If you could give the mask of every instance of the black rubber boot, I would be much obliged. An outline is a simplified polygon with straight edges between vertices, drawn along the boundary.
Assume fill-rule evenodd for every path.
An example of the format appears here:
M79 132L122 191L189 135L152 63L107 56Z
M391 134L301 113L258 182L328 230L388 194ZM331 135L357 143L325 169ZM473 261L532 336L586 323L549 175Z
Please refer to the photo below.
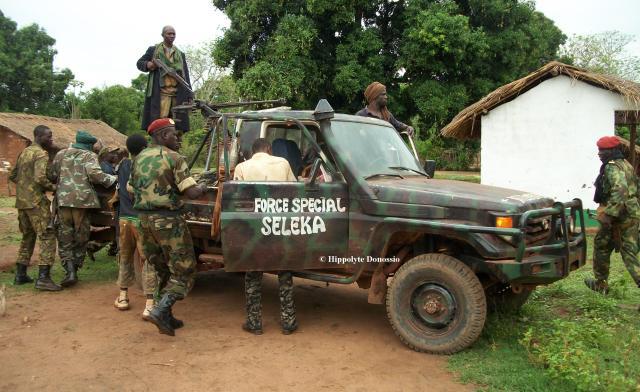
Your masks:
M60 285L63 287L68 287L72 286L76 284L78 280L77 277L77 268L73 262L72 261L68 261L63 267L65 268L66 272L65 276L61 282Z
M61 291L62 287L58 285L51 279L50 274L50 270L51 266L45 265L39 265L39 276L35 284L35 288L39 290L46 291Z
M590 289L594 291L604 295L608 294L609 290L608 284L607 281L590 278L586 278L584 281L585 285Z
M16 266L16 274L14 280L14 285L20 285L28 283L33 283L33 279L27 275L27 267L26 265L17 263Z
M178 319L173 316L172 312L171 310L169 314L170 322L170 323L173 329L179 329L183 327L184 327L184 323L182 320Z
M160 333L172 336L175 336L175 332L171 322L171 308L176 301L176 296L170 293L165 293L150 312L149 317L149 321L156 325Z

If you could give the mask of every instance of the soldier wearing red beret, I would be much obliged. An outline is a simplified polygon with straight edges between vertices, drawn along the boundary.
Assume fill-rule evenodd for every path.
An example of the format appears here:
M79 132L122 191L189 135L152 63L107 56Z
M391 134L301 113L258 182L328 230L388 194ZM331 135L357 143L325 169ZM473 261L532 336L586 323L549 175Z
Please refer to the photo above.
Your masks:
M596 188L594 202L599 203L597 218L600 223L600 228L594 240L594 247L593 268L595 279L591 278L585 279L585 283L590 289L604 294L608 293L608 283L610 256L614 248L620 251L624 263L636 284L640 287L640 266L637 255L638 249L638 233L640 214L640 206L638 200L638 180L632 167L625 159L620 147L620 140L615 136L606 136L599 139L596 144L599 150L598 154L602 164L600 171L595 183Z
M191 176L185 158L178 153L179 146L175 125L172 119L165 118L156 120L149 125L148 132L152 138L152 144L138 154L133 162L129 181L130 189L134 195L134 208L139 212L140 228L140 239L144 256L155 268L158 279L158 289L160 298L148 315L148 320L154 323L161 333L173 336L176 330L185 324L173 316L172 307L176 301L184 299L193 286L196 263L192 238L182 210L184 204L179 195L184 195L191 199L199 198L205 190Z

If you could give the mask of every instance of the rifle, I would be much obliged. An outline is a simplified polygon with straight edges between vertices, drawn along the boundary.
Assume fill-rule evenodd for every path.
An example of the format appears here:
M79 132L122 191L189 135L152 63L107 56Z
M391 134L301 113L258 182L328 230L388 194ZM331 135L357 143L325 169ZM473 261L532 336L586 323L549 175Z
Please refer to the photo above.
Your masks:
M164 71L169 75L175 79L180 85L190 93L191 97L196 96L190 85L173 69L168 66L158 59L153 59L152 61L156 66Z

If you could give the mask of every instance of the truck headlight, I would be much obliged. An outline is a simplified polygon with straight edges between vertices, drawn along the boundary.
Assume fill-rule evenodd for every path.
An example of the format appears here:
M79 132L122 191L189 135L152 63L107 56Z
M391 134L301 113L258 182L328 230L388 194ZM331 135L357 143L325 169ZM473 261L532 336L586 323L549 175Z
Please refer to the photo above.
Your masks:
M497 216L495 222L495 227L500 228L513 228L513 218L510 216Z

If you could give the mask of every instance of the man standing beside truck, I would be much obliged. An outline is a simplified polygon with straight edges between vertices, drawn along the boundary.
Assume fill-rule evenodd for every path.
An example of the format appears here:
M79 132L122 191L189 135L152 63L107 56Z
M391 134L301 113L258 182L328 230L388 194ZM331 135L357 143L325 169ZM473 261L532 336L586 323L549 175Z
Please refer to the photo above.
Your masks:
M128 137L126 141L127 149L131 155L131 159L124 159L120 164L117 171L118 182L116 194L113 201L117 202L117 207L119 244L118 261L119 266L118 283L120 292L114 303L115 308L119 310L129 310L129 304L128 288L135 282L134 256L136 249L144 262L142 272L142 288L146 298L146 304L141 317L147 321L154 304L154 295L157 284L155 270L143 256L142 245L140 237L140 221L138 217L138 211L133 208L133 200L126 188L131 174L132 161L147 145L146 137L136 134Z
M193 242L186 220L182 214L183 201L179 199L182 194L191 199L198 199L206 190L191 177L185 158L178 153L179 145L174 120L167 118L154 120L149 126L148 133L153 139L152 145L140 152L133 162L129 183L129 189L134 195L134 207L139 213L142 248L145 258L155 268L158 279L159 300L149 313L148 320L156 325L160 333L175 336L175 329L183 327L184 323L173 317L172 308L176 301L184 299L193 286L196 264Z
M638 200L638 180L631 165L625 160L624 155L620 148L620 141L614 136L604 136L597 141L598 155L602 163L599 174L595 183L596 188L594 201L599 204L597 211L597 218L600 223L600 228L594 240L593 268L595 279L591 278L585 279L585 284L592 290L605 294L609 291L607 280L609 275L610 256L614 248L619 248L624 264L635 282L640 288L640 265L638 261L638 232L640 216L640 206Z
M16 263L16 273L14 284L19 285L34 282L27 274L27 268L34 250L36 239L40 242L39 276L35 284L36 289L48 291L61 291L61 287L54 283L50 277L50 271L55 259L56 240L54 230L49 225L51 219L50 202L45 193L47 191L55 191L55 185L48 180L47 175L48 155L47 151L53 144L52 131L44 125L37 125L34 130L34 143L23 150L18 159L16 165L11 172L10 180L16 184L16 201L15 206L18 210L18 222L22 237Z
M58 209L58 222L57 234L60 258L66 274L60 285L66 287L74 285L77 281L77 270L82 267L90 237L90 228L89 213L91 209L99 209L101 205L97 194L91 183L99 184L109 189L116 181L116 177L103 172L99 164L97 155L93 151L93 147L97 140L94 136L80 129L76 134L76 142L69 148L61 150L56 154L48 174L50 180L57 184L56 196Z
M259 138L252 144L252 158L237 165L234 174L234 180L239 181L297 181L287 160L279 157L271 156L271 145L265 138ZM262 335L262 308L261 303L262 271L248 271L245 275L245 286L247 321L242 326L243 330L258 335ZM291 271L280 271L278 274L279 286L280 314L283 334L288 335L294 332L298 327L295 315L295 309L293 299L293 280Z

